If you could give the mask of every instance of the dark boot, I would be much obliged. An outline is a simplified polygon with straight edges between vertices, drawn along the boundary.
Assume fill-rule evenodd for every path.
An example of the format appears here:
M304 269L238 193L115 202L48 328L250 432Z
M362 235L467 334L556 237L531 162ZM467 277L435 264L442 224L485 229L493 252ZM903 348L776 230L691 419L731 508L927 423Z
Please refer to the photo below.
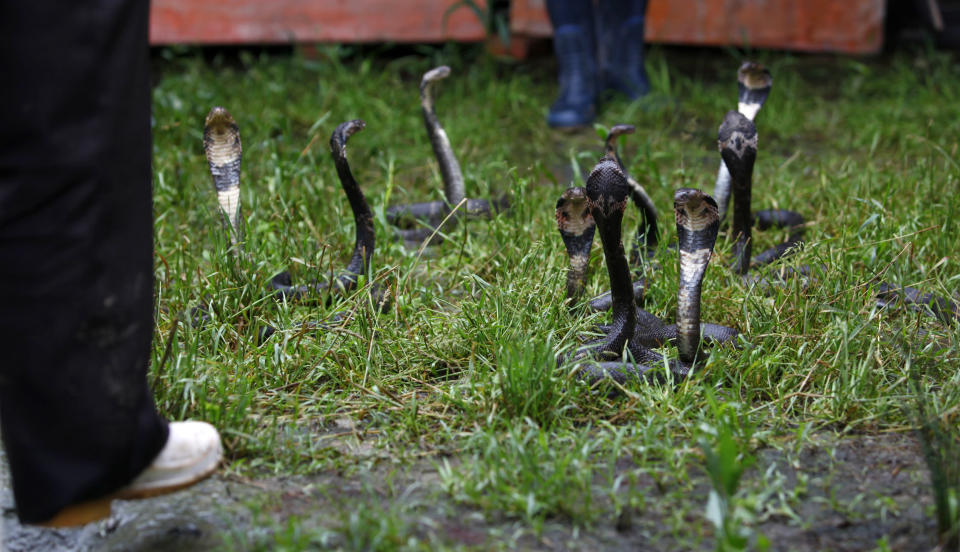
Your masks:
M632 100L648 94L650 88L644 65L644 12L646 2L635 2L601 1L600 6L600 53L601 75L604 90L620 92ZM626 14L619 11L617 4L639 4L634 7L639 13Z
M594 120L597 89L597 76L596 57L592 30L580 25L564 25L554 30L555 53L558 67L559 95L551 107L547 119L548 124L552 127L573 127L591 124Z

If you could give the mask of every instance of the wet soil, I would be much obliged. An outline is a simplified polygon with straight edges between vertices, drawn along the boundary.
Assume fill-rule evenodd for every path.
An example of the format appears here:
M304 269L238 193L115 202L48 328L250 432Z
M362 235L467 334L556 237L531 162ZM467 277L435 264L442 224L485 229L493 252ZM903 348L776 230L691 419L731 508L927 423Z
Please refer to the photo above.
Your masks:
M347 470L293 477L246 478L218 475L192 488L168 496L140 501L116 501L110 519L75 529L50 530L24 526L17 521L7 472L0 477L5 551L126 550L149 551L274 549L280 544L308 549L395 549L416 541L423 549L622 550L628 549L713 550L713 526L703 517L710 486L706 475L696 466L679 481L639 475L624 492L641 494L643 506L615 514L607 498L597 497L595 521L581 527L564 518L547 518L539 534L521 519L455 502L444 489L434 460L418 460L399 466L375 449L346 446L342 450L356 453L357 464ZM771 550L806 551L835 551L874 550L883 541L890 550L930 550L936 545L930 488L918 441L903 433L817 439L817 446L792 452L786 447L756 451L757 461L741 485L755 495L770 491L757 510L757 522L751 527L772 541ZM626 458L616 466L618 473L637 470ZM456 468L458 457L447 458Z

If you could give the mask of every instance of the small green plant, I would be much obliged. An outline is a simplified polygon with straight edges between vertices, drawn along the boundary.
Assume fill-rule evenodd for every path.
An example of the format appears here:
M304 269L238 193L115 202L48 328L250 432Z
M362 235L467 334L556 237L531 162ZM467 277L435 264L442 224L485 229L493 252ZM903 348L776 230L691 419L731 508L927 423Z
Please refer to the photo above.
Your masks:
M717 532L715 549L719 552L728 552L746 550L753 532L743 523L752 519L754 515L738 496L738 490L743 473L755 463L756 459L749 450L754 427L738 412L736 404L717 403L713 397L709 397L714 415L714 425L703 424L700 443L705 459L705 466L713 487L710 492L706 508L706 517L714 525ZM757 535L755 545L756 549L765 550L769 545L764 535Z

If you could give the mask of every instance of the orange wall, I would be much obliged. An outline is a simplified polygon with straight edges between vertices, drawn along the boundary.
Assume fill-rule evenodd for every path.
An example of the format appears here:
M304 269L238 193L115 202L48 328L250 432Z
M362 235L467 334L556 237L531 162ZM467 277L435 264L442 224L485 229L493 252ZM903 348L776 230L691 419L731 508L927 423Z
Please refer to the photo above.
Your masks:
M692 45L748 45L756 47L810 51L830 51L852 53L876 53L882 48L885 0L649 0L645 30L645 41ZM544 37L552 34L545 7L545 0L514 0L511 4L511 29L515 34L533 37Z
M470 9L462 7L452 11L444 26L444 14L457 0L154 0L151 6L151 42L155 44L188 43L226 44L247 43L334 42L397 42L479 41L486 37L483 24ZM701 45L746 45L769 48L856 53L872 53L881 49L885 0L650 0L645 35L648 42ZM548 37L552 33L543 0L511 0L511 30L520 42L525 37Z

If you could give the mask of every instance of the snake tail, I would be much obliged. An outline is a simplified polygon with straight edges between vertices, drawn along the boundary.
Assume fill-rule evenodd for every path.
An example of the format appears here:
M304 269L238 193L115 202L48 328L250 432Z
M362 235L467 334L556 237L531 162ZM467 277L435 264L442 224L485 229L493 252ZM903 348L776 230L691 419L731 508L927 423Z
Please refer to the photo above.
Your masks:
M636 247L638 248L642 245L648 255L656 249L659 237L657 224L658 216L657 210L652 200L642 185L629 175L622 161L616 148L616 141L619 136L635 133L634 125L620 124L611 128L605 141L605 156L614 158L626 177L630 190L631 198L636 206L641 210L643 220L636 237ZM639 260L639 250L635 250L635 257Z

